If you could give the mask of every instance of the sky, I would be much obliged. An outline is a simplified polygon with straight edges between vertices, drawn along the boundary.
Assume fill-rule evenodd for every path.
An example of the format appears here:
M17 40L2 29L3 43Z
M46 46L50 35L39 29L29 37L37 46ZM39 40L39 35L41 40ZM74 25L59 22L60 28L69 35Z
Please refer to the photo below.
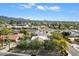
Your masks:
M34 20L41 20L56 21L79 21L79 3L0 3L0 16L17 17L16 18L20 17L18 18L22 18Z

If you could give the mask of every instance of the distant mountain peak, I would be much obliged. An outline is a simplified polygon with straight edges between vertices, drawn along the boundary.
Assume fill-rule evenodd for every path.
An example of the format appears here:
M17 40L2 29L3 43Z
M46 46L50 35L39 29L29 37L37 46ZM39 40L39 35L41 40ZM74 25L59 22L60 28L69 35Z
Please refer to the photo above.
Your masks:
M0 16L0 20L4 20L7 21L11 20L20 21L26 21L30 19L18 18L5 16Z

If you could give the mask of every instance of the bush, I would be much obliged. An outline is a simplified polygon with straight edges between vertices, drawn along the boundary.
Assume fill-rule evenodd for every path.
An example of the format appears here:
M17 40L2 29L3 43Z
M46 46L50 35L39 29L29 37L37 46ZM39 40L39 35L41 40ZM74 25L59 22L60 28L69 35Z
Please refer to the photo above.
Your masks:
M44 45L44 49L47 50L53 50L53 45L52 47L53 43L52 45L51 41L45 41Z
M31 41L32 40L26 40L19 42L19 44L17 46L17 48L22 49L20 50L25 50L29 48Z
M50 53L53 52L57 52L59 56L60 55L64 55L64 51L66 51L67 47L66 41L64 40L59 40L53 39L55 40L44 41L44 42L41 40L36 39L34 40L25 40L20 42L17 46L17 48L21 49L22 50L27 50L27 49L31 50L32 55L33 53L37 53L41 50L43 49Z
M56 39L63 39L62 33L61 35L59 32L52 32L50 37L51 37L52 40L53 38Z
M43 43L45 42L41 41L38 41L40 40L36 39L32 41L31 44L30 49L36 50L42 48L43 47Z
M67 49L67 45L65 41L66 40L59 40L53 39L55 40L50 40L45 42L44 45L44 49L51 53L52 52L57 52L57 54L62 55L63 55L65 50Z

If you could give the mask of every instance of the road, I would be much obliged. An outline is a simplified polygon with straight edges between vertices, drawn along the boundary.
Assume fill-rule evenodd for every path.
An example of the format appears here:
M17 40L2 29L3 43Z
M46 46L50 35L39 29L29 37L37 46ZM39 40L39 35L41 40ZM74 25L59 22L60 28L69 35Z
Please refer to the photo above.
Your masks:
M0 52L0 56L31 56L28 54L23 54L17 53L5 52Z
M74 56L79 56L79 51L76 50L76 49L69 45L69 50L68 50L71 55Z

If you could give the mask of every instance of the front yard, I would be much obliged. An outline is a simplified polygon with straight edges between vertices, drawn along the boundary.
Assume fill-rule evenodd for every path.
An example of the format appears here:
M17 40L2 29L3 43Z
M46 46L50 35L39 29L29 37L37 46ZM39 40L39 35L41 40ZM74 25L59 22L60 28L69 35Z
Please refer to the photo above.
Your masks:
M57 40L54 40L43 42L36 40L33 41L29 40L24 41L26 40L22 41L20 41L22 42L18 44L15 48L11 48L8 52L18 53L27 54L34 55L47 56L67 56L68 54L66 50L64 49L66 46L64 48L63 43L65 44L64 41L60 40L55 41ZM61 45L60 43L61 41L62 43ZM60 42L58 43L56 42Z

